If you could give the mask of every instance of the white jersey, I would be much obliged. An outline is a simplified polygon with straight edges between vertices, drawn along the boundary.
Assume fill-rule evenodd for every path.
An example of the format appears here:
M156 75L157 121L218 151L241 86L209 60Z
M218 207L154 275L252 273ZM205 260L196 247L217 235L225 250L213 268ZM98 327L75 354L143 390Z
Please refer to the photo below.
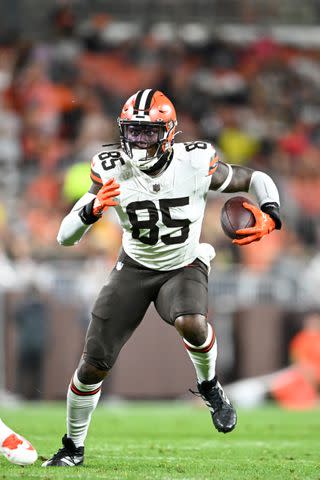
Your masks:
M200 244L199 240L208 190L210 185L211 175L217 167L218 158L214 147L209 143L199 142L178 143L174 145L172 161L166 170L158 176L154 177L149 176L131 163L129 157L120 149L109 148L95 155L91 165L91 178L96 184L103 185L109 178L114 178L120 186L119 206L115 207L123 230L123 247L127 255L148 268L159 270L175 270L191 263L198 257L209 266L210 261L215 255L213 247L207 244Z

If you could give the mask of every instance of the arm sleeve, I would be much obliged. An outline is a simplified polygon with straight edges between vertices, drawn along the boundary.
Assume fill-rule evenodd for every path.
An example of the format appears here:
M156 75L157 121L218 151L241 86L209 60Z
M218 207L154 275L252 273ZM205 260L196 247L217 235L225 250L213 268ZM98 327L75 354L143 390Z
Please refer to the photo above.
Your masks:
M270 176L263 172L259 171L254 171L252 175L249 187L249 193L253 194L257 199L260 207L263 212L268 213L271 217L275 221L276 229L281 229L282 224L280 216L280 201L278 189L273 181Z
M280 207L280 201L278 189L273 181L270 176L263 172L259 171L254 171L252 174L249 187L249 193L253 194L257 199L260 207L267 203L275 203Z
M74 206L70 212L62 221L58 234L57 239L58 243L64 246L71 246L76 244L80 241L84 234L88 231L92 224L85 224L80 216L80 214L85 206L89 204L97 197L93 194L88 192L82 196Z

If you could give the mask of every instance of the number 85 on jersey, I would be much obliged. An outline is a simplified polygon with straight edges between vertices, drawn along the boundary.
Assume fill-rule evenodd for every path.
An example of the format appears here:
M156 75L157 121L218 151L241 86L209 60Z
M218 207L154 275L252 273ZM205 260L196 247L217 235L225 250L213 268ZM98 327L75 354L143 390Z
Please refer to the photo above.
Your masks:
M148 200L132 202L127 205L126 210L131 226L131 233L133 238L147 245L156 245L159 239L166 245L181 244L187 240L189 233L189 226L191 222L188 218L172 218L172 209L176 207L181 207L189 205L189 197L180 197L182 198L161 199L157 202L159 206L158 209L155 201ZM182 209L175 209L175 215Z

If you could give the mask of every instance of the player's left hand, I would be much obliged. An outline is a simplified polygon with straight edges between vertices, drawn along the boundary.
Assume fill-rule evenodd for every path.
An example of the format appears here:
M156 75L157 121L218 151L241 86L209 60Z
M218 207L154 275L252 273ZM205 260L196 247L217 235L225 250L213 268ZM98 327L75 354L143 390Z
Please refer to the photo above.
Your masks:
M262 212L259 208L254 205L244 202L243 204L244 208L245 208L253 213L256 222L254 227L246 228L237 230L236 233L240 235L245 235L245 237L240 239L235 239L232 243L240 245L246 245L251 243L255 241L259 241L262 237L272 232L275 228L275 223L273 219L266 213Z

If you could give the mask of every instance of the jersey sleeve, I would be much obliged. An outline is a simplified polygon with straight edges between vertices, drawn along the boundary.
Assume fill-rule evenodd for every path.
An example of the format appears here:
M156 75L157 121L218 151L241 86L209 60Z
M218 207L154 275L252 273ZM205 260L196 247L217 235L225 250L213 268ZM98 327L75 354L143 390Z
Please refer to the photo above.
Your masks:
M213 152L212 150L212 155L210 156L209 163L208 172L208 176L210 176L217 170L219 163L219 156L218 154L212 145L211 145Z
M98 157L97 159L97 155L96 155L92 158L91 163L90 178L94 184L101 187L103 184L103 182L99 171L100 169L100 163Z
M92 159L91 164L91 170L90 175L92 182L96 185L101 187L104 184L111 178L118 180L120 179L125 167L126 162L124 153L118 148L107 148L103 150L96 153Z
M202 188L204 192L208 191L211 183L211 177L217 169L219 164L219 158L218 154L216 150L212 144L208 142L197 141L186 145L186 151L190 153L191 157L191 164L196 170L197 184L202 191Z

